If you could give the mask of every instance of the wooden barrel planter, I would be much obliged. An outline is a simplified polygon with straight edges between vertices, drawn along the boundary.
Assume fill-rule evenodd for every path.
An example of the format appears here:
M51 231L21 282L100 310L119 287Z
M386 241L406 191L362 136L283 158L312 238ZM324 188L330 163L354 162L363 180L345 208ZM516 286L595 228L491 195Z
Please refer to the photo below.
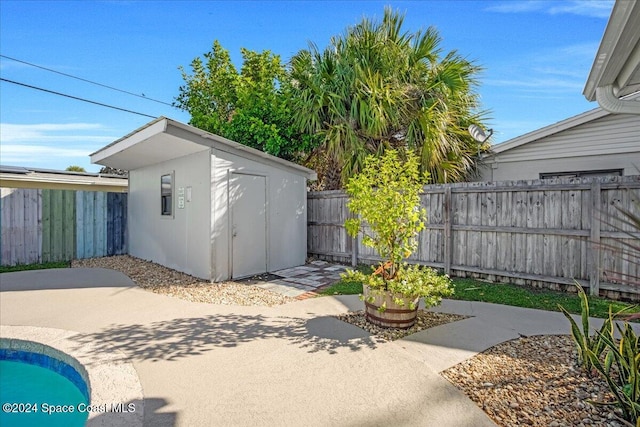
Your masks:
M365 313L367 321L380 327L391 328L408 329L416 323L419 298L406 298L399 294L376 290L372 290L364 284L363 289L363 293L365 305ZM405 303L402 305L396 304L395 299L400 299ZM383 305L387 309L379 310ZM415 308L411 309L412 304Z

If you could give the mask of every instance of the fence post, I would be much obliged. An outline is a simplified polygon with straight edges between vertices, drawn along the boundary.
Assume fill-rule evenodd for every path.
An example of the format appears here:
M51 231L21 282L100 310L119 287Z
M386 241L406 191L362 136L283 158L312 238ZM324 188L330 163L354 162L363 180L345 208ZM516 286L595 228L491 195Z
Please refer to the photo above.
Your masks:
M601 199L601 186L599 180L594 179L591 184L591 224L590 237L589 254L590 268L589 272L590 280L590 295L595 296L599 295L600 273L600 252L601 248L600 239L601 223L600 219Z
M443 256L444 270L445 274L451 274L452 242L452 206L451 202L452 200L451 187L447 186L444 193L443 217L444 223L443 239L444 243L444 252Z
M358 232L355 237L352 237L352 250L351 263L352 267L356 268L358 261L358 257L359 237L360 233Z

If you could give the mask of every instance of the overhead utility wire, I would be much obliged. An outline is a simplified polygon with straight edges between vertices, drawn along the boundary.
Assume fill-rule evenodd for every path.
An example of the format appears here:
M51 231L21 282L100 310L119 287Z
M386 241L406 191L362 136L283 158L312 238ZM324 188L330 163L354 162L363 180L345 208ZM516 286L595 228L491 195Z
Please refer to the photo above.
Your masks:
M141 113L126 109L102 103L78 97L54 91L30 85L24 83L18 82L0 77L0 81L3 81L21 86L65 97L89 103L113 109L143 116L155 119L157 117L142 113Z
M61 75L82 81L99 86L144 99L166 105L174 107L172 104L162 101L147 97L148 96L138 94L93 81L58 71L35 64L4 55L0 55L0 57L4 58L24 64L41 69Z

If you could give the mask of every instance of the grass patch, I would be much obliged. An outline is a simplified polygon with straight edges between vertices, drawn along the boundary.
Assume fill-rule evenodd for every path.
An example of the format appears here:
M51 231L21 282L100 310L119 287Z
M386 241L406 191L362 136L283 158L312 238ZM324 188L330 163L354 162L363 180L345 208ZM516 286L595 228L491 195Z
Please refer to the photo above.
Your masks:
M13 266L0 266L0 273L13 272L33 270L47 269L62 268L70 268L70 262L66 261L62 261L60 262L50 262L38 264L21 264Z
M451 299L471 301L476 301L559 312L558 304L562 305L569 313L580 314L581 310L579 297L575 294L544 290L510 284L493 284L467 278L452 278L455 292ZM630 305L629 303L588 296L590 315L594 317L607 318L610 304L614 313ZM362 284L348 281L340 281L321 291L320 295L350 295L362 293ZM640 312L640 308L636 307L628 313Z
M341 280L319 292L320 295L326 295L330 296L335 295L347 295L360 294L364 291L361 283L347 281ZM356 270L360 271L366 274L371 274L373 271L373 266L361 264L356 267Z
M578 295L548 290L542 290L528 287L509 284L492 284L464 278L466 279L453 279L455 292L451 299L486 302L520 307L554 311L558 311L558 303L571 313L580 314L581 310L580 301ZM590 316L603 318L607 318L610 304L614 313L632 304L628 303L589 296ZM638 312L637 308L631 312Z
M346 295L361 294L363 290L363 287L361 283L345 281L342 280L324 289L319 292L320 295Z

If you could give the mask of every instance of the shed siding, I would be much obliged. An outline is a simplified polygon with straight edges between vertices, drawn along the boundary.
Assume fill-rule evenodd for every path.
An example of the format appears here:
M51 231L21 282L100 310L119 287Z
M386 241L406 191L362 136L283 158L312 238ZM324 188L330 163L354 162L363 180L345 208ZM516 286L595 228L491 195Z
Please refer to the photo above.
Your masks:
M228 174L234 171L259 174L267 177L267 270L273 271L304 264L306 256L306 179L299 175L230 153L217 149L212 153L212 197L211 216L213 235L213 264L215 281L227 280L230 275L230 218L228 194Z
M210 207L210 157L208 148L200 152L143 168L130 171L129 181L130 195L128 202L129 236L129 250L131 255L158 263L203 279L210 280L210 221L209 217ZM162 175L174 172L173 189L173 217L162 217L161 210L160 179ZM184 208L178 207L178 189L191 187L191 202L187 202L185 197Z
M564 172L611 169L623 169L623 175L636 175L640 166L640 117L624 114L619 115L611 114L550 136L536 140L497 154L487 162L487 166L483 168L481 178L486 181L521 180L538 179L540 173Z

